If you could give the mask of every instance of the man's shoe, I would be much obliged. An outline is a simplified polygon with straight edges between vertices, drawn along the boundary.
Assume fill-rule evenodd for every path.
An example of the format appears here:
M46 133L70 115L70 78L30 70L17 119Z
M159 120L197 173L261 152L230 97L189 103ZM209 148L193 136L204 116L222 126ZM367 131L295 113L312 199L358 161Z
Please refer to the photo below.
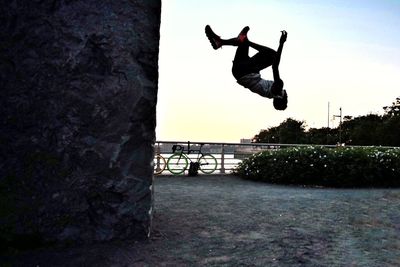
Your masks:
M206 35L210 42L212 46L215 50L221 47L222 46L222 42L220 36L219 36L214 33L209 25L206 25L205 30Z
M247 26L243 28L239 34L237 38L240 43L241 41L241 43L245 41L247 38L247 33L249 30L250 29L249 26Z

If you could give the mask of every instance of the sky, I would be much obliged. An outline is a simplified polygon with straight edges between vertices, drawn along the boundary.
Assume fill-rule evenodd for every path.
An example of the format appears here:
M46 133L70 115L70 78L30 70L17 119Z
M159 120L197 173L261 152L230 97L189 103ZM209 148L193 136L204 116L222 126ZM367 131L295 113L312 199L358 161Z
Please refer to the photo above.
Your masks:
M204 0L163 0L160 33L159 74L156 135L159 141L227 142L238 143L243 138L251 138L262 130L277 126L288 118L304 121L307 128L334 127L338 127L339 119L333 119L342 107L342 115L355 117L370 114L382 114L384 106L390 105L400 94L400 0L329 0L325 1L303 0L234 0L226 1ZM281 30L288 31L288 37L283 49L279 70L288 94L288 108L284 111L274 110L271 99L262 97L237 84L231 73L232 62L236 47L226 46L214 51L205 35L204 29L207 24L222 38L235 38L244 26L249 26L248 39L277 50ZM272 69L268 68L260 72L263 79L272 80ZM251 50L251 56L256 52Z

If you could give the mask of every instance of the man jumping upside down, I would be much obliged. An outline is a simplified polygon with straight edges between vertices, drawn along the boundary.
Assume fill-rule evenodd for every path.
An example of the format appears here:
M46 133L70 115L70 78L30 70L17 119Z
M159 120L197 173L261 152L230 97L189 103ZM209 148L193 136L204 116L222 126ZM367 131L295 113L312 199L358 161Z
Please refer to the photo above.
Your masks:
M223 39L214 33L208 24L205 28L205 32L213 48L217 49L225 45L232 46L237 46L235 57L233 61L232 73L239 84L264 97L273 98L273 104L276 110L285 110L287 107L287 93L283 88L284 82L280 79L279 70L279 66L283 45L287 38L287 32L282 30L278 49L276 51L272 49L252 42L248 39L247 34L249 27L247 26L243 28L238 37L229 39ZM273 75L274 81L266 80L261 78L260 71L270 66L272 65ZM250 57L249 54L249 47L250 47L258 51L254 56Z

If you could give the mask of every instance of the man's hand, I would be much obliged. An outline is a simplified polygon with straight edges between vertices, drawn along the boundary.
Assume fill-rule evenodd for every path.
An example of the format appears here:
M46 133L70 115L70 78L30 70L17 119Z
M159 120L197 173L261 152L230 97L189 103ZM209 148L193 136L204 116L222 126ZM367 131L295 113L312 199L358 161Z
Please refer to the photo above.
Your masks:
M280 45L281 44L282 46L285 41L286 43L287 36L287 32L285 30L281 31Z

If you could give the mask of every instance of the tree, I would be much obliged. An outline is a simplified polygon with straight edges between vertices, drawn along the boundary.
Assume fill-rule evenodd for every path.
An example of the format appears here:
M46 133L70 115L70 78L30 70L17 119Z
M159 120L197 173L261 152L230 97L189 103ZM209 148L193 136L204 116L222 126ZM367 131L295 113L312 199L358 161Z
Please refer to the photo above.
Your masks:
M400 146L400 138L399 134L400 130L400 97L397 97L395 101L389 106L383 107L385 113L383 117L383 124L381 128L381 135L380 137L384 145L393 146Z
M281 143L294 144L298 144L303 143L306 141L305 134L305 123L304 121L300 121L289 118L288 117L279 127L279 138Z
M321 128L311 128L306 132L307 138L307 143L314 144L336 144L338 140L337 141L338 129L336 128L332 128L325 127Z
M369 115L357 117L351 120L347 120L342 123L342 133L343 139L347 144L356 145L381 145L382 141L379 137L382 124L382 117L378 115L374 114L369 114Z
M253 140L257 143L279 143L279 127L272 127L265 130L261 130L259 134L254 137Z
M400 116L397 115L390 118L384 121L382 129L382 135L383 144L389 146L395 146L400 147L400 134L399 136L400 128Z
M336 144L339 140L339 134L342 141L349 145L365 145L400 146L400 97L397 97L391 106L387 106L383 107L385 113L383 116L375 114L370 114L358 117L344 116L343 121L338 128L312 128L305 132L305 122L296 120L289 118L276 127L272 127L266 130L262 130L259 134L254 137L255 142L272 143L285 143L300 144L304 143L315 144Z
M385 112L385 116L391 117L394 116L399 116L400 114L400 97L397 97L395 101L396 102L393 102L391 106L387 106L383 107L383 108Z
M288 118L278 126L269 128L267 130L263 130L257 135L253 138L255 142L262 143L287 143L285 144L291 143L295 144L296 143L304 143L306 140L304 121L299 121L289 118Z

